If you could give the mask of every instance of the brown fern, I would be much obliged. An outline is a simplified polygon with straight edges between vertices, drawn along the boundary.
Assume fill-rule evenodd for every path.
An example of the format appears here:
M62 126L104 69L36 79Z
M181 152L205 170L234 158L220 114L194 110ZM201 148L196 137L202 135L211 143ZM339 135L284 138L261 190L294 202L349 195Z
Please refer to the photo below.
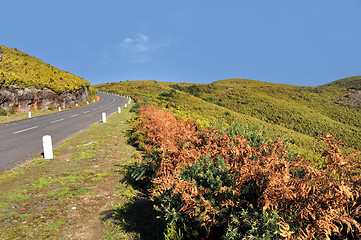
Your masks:
M219 194L226 191L231 192L233 197L222 202L223 208L239 209L252 203L261 211L277 210L283 220L279 224L282 236L286 239L311 239L337 237L343 235L347 235L356 239L361 237L361 227L360 170L360 165L355 152L343 155L339 148L343 143L335 140L334 136L328 135L321 139L328 145L323 154L324 163L321 169L317 169L310 163L302 159L298 159L292 162L288 161L288 152L283 142L277 141L255 148L251 148L243 137L239 136L231 138L226 135L221 135L218 130L211 128L201 128L195 121L189 120L176 119L170 112L149 105L139 109L141 123L137 126L138 130L146 133L147 142L144 148L151 154L152 150L156 149L161 152L161 158L153 158L159 165L150 192L153 197L159 196L167 190L181 197L183 205L180 211L192 218L196 218L203 222L202 226L209 230L217 224L217 215L220 210L213 208L205 196L210 193L208 189L197 188L193 182L189 182L179 179L179 174L183 166L192 164L203 156L215 161L221 156L229 168L234 182L231 187L221 187ZM250 182L254 183L258 190L246 198L242 195L242 191ZM297 231L290 230L290 225L298 226Z

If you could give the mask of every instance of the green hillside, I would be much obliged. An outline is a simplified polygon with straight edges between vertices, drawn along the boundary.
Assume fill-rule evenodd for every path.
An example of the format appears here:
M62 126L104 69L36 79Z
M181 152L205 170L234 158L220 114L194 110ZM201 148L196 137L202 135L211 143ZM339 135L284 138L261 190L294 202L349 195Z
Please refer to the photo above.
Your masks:
M349 89L361 90L361 76L354 76L352 77L346 78L335 81L325 85L326 86L334 86L342 88Z
M172 108L174 112L196 119L201 122L223 121L229 123L236 121L249 125L260 127L273 137L289 140L300 152L307 153L318 138L330 133L336 136L336 138L347 143L355 149L361 150L361 110L347 107L334 103L337 98L346 94L347 89L337 84L333 84L316 87L304 87L255 81L246 79L229 79L206 84L172 83L149 81L130 81L97 85L97 90L139 96L145 96L150 99L157 101L162 105ZM357 86L361 80L355 82L355 77L343 80L343 86Z
M166 224L164 232L165 239L360 239L360 157L354 149L361 149L360 109L357 104L352 108L338 103L340 98L344 98L351 93L358 96L358 90L348 88L358 83L345 80L342 86L335 84L316 87L303 87L254 81L246 79L229 79L206 84L172 83L149 81L139 81L111 83L96 86L97 90L133 96L136 103L131 110L138 112L129 123L133 127L128 133L128 141L142 151L142 155L129 175L140 186L144 186L158 215ZM140 108L148 101L154 104ZM345 147L342 142L347 142L350 147Z
M0 86L5 85L5 86L14 85L26 87L32 86L41 89L45 87L53 90L58 93L68 90L76 90L81 88L90 86L89 82L68 72L64 71L45 63L38 59L16 49L10 48L0 45L1 52L0 71Z
M333 100L346 92L342 89L331 86L329 87L317 87L315 88L265 83L247 80L232 79L217 82L205 85L197 85L197 89L196 95L215 104L223 106L236 112L248 115L269 123L285 127L288 129L314 137L320 137L332 132L338 139L342 140L359 149L361 149L360 141L361 137L361 118L360 109L355 109L344 107L333 102ZM188 88L184 90L191 93L196 90Z

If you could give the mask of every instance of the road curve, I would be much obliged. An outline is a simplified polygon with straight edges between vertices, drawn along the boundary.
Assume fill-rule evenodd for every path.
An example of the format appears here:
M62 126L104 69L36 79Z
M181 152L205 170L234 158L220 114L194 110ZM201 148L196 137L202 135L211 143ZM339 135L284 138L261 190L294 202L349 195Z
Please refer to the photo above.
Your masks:
M128 99L124 97L102 93L97 93L102 99L98 102L81 107L33 118L10 123L0 124L0 172L11 168L32 158L36 154L42 153L42 136L48 135L52 136L53 146L57 145L59 142L101 120L102 113L105 112L108 116L118 110L118 107L122 107L127 103Z

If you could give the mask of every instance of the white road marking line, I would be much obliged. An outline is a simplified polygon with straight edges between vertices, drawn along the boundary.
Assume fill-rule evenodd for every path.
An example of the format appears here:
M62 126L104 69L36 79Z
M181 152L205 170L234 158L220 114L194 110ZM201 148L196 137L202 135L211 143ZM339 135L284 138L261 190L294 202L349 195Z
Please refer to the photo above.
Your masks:
M59 122L65 120L63 118L61 119L55 120L50 123L54 123Z
M17 131L12 134L15 134L23 132L37 128L39 127L37 126L33 126L35 127L32 127L18 131Z
M89 113L89 111L85 111L84 113Z
M76 114L69 117L71 117L72 118L78 116L80 114Z

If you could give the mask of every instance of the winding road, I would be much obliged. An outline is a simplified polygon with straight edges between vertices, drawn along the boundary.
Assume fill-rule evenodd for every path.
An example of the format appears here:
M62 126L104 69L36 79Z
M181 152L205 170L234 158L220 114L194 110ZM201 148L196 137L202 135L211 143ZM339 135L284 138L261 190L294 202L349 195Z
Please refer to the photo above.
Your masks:
M101 101L81 107L42 116L4 124L0 124L0 172L11 168L32 158L36 154L42 153L42 136L49 135L52 137L53 146L55 146L61 141L84 129L97 122L101 121L103 111L108 116L116 112L119 107L123 107L128 102L128 98L102 93L96 94L101 97Z

